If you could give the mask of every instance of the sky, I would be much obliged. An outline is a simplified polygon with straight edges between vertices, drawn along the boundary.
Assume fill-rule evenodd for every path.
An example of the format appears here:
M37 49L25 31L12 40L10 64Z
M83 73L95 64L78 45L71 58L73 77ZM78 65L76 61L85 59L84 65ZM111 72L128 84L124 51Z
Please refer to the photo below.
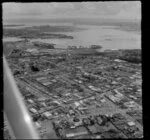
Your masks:
M124 1L120 2L115 1L113 2L61 2L54 2L44 3L46 2L40 3L4 3L2 4L3 10L3 19L28 19L32 18L32 19L36 18L40 19L61 18L80 18L84 17L93 18L106 18L125 19L141 19L141 2L139 1Z

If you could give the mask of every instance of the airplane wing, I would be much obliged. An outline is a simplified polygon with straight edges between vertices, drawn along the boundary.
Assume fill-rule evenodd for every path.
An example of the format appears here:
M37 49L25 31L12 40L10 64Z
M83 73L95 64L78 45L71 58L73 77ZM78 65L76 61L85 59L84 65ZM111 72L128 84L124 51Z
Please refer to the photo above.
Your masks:
M32 119L26 107L22 96L17 86L14 78L8 65L5 57L3 57L3 62L4 80L4 112L7 118L11 128L13 132L12 132L15 138L18 139L39 139L39 136L35 129L34 125L33 124Z

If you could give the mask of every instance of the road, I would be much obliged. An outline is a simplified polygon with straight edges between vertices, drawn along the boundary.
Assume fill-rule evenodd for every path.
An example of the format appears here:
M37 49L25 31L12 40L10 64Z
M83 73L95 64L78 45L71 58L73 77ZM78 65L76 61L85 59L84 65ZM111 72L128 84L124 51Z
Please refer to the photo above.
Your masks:
M99 95L103 96L109 93L109 91L111 91L114 89L109 89L106 91L100 94L96 92L91 90L92 89L89 89L83 85L80 85L81 87L82 88L89 93L94 93L86 97L79 99L77 99L65 104L66 103L62 103L61 106L58 106L52 109L45 109L40 112L37 113L40 114L41 114L47 111L53 111L66 105L68 105L68 106L75 102L76 101L78 101L90 98L94 96ZM140 131L143 132L143 128L140 123L139 123L133 118L126 113L127 110L123 110L118 107L120 106L118 106L112 102L108 97L107 99L107 103L110 104L111 107L114 108L115 111L116 109L116 113L120 113L127 118L128 118L128 120L135 122ZM52 97L52 95L50 95L38 89L33 85L32 84L25 81L24 80L25 85L30 87L31 89L36 90L34 91L41 93L39 94L44 94L50 97ZM76 84L77 82L70 80L64 75L59 76L62 78L60 79L70 84ZM117 90L124 87L122 86L118 88L113 88Z

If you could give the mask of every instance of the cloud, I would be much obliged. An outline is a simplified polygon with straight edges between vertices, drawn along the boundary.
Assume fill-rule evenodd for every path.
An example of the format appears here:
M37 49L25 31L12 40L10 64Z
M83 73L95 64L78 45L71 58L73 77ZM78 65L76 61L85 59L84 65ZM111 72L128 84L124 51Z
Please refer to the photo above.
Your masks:
M87 17L91 18L96 17L102 17L121 18L140 18L141 14L140 15L141 9L141 3L137 1L114 2L110 1L112 2L66 2L60 3L54 2L44 3L3 3L3 18L9 19L10 18L35 18L33 17L39 18L43 18L70 17Z
M135 3L133 2L124 4L123 6L122 4L122 10L119 11L115 16L116 18L120 18L133 19L141 19L141 5L140 1Z

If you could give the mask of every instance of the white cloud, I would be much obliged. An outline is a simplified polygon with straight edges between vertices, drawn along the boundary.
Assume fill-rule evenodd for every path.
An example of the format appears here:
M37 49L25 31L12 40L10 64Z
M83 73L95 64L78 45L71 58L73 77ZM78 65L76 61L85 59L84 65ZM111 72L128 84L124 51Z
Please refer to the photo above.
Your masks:
M121 12L118 12L115 16L115 18L120 18L133 19L137 19L137 20L141 19L141 3L139 2L135 3L131 2L133 3L130 3L130 6L128 2L128 5L122 5L126 7L122 8L123 9L119 11Z
M86 2L82 4L84 5L83 6L86 8L88 9L86 10L95 10L96 9L95 4L96 3Z
M34 17L39 18L43 18L68 17L85 17L83 16L90 17L101 17L105 16L115 18L131 18L129 19L136 18L140 18L141 3L139 2L131 2L127 1L125 2L85 2L77 3L73 2L55 3L57 2L41 3L3 3L3 17L8 19L11 18L34 18Z
M56 3L51 3L54 9L55 8L58 8L67 9L65 8L69 9L67 8L72 9L74 8L74 5L71 3L66 2L62 3L58 3L54 2Z

